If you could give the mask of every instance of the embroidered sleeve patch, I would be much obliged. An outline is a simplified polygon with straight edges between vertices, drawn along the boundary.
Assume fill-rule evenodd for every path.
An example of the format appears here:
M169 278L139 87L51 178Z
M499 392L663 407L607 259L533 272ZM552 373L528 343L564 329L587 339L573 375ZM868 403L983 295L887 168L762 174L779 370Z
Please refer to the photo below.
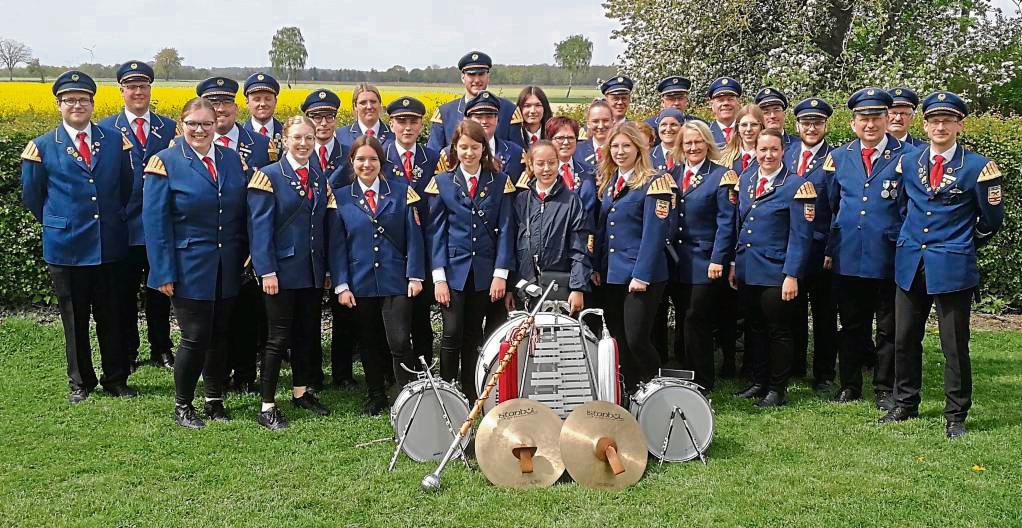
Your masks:
M661 199L657 199L655 206L655 213L658 218L662 219L666 219L669 214L671 205L668 200Z
M988 188L987 195L987 200L990 205L997 206L1001 204L1003 199L1002 191L1000 185L995 185Z

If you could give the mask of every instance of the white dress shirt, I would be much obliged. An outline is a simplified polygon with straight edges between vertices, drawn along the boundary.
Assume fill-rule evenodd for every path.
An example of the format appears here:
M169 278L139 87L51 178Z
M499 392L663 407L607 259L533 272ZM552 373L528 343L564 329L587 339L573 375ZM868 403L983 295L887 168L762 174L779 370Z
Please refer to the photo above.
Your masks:
M148 138L151 130L151 114L148 109L143 115L136 115L126 108L125 107L124 113L129 122L129 127L133 135L137 125L135 123L136 119L141 118L144 120L143 127L143 131L146 138Z
M271 116L267 123L262 123L258 121L255 117L251 117L251 124L253 129L256 133L260 133L260 129L264 126L267 130L267 137L273 138L275 132L274 129L274 122Z
M220 140L221 137L227 137L231 140L227 146L228 147L236 151L238 150L239 126L233 126L227 134L221 134L214 132L214 142L223 146L222 142Z

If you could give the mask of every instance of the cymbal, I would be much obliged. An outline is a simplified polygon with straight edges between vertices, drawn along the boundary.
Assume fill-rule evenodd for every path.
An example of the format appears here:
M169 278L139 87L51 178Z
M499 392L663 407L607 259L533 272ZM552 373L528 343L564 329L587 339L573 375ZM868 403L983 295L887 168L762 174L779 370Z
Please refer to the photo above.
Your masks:
M560 447L566 469L575 481L585 486L597 489L621 489L636 483L642 477L646 467L648 454L645 437L637 421L627 410L610 402L592 401L574 409L564 422L560 435Z
M527 399L512 399L499 404L487 413L476 432L475 451L479 467L490 482L497 486L520 488L551 487L562 475L564 468L559 446L561 420L557 414L543 403Z

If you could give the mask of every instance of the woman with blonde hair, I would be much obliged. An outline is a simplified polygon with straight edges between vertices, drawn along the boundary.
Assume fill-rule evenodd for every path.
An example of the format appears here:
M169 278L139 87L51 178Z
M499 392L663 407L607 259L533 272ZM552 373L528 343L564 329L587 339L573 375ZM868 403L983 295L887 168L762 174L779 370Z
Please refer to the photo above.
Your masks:
M358 83L352 93L352 108L356 119L352 124L338 128L337 137L345 149L349 151L355 139L363 135L375 137L381 144L393 138L393 133L380 118L382 103L382 97L378 88L371 84L365 83Z
M747 104L738 111L736 118L738 133L732 135L731 139L725 146L719 160L720 164L730 166L736 173L741 174L747 170L756 163L755 149L758 135L765 127L765 120L763 112L757 104Z
M594 284L602 286L600 295L610 331L617 338L626 388L630 391L655 376L660 365L658 354L650 338L656 314L668 278L666 242L673 206L674 181L670 174L657 172L650 165L648 139L635 123L627 122L613 128L602 148L601 161L598 167L598 189L601 205L594 248Z

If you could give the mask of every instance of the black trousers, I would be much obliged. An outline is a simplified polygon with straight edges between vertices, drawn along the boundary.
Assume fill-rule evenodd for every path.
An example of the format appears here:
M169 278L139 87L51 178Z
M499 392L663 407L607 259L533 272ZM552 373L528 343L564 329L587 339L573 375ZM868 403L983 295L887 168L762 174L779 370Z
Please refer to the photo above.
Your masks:
M170 335L170 299L158 291L145 287L145 280L149 271L149 266L145 246L130 246L127 258L123 262L122 275L117 279L123 290L124 298L121 303L122 327L124 339L124 349L130 363L137 361L140 344L140 338L138 330L138 312L139 284L142 283L142 296L147 326L147 337L150 347L150 356L155 357L164 353L170 353L173 346Z
M107 388L126 383L130 371L129 360L124 350L119 301L122 297L116 284L122 264L118 262L91 266L65 266L48 264L47 269L52 281L58 302L64 334L68 382L71 388L92 390L100 383ZM103 373L101 379L97 380L92 361L92 353L90 341L90 315L95 319Z
M918 271L910 290L897 289L895 300L895 374L894 395L897 406L915 410L919 408L922 379L922 341L930 309L935 303L941 348L945 358L944 367L945 418L949 421L964 421L971 407L973 385L969 344L972 289L942 294L931 295L926 292L924 271Z
M414 369L420 370L417 357L423 356L428 364L432 364L434 334L431 319L431 309L435 301L435 290L431 281L427 280L422 283L423 288L419 295L412 299L412 313L411 332L415 363Z
M451 289L449 306L441 308L443 319L443 328L440 355L440 374L443 379L449 381L459 381L463 391L470 403L475 401L478 395L475 385L475 372L479 351L483 338L483 322L492 309L488 291L459 291ZM471 274L466 284L472 284Z
M736 360L736 344L739 333L739 321L745 317L741 306L738 301L738 293L730 287L726 279L713 282L717 299L715 311L715 326L717 342L722 352L722 363L728 365L734 365ZM724 266L724 277L728 276L729 270L728 266Z
M174 296L171 300L180 329L181 337L174 368L176 403L180 405L191 404L200 373L204 380L204 394L206 398L223 399L228 375L227 353L228 329L238 297L208 301L193 300Z
M807 367L809 327L808 322L810 307L812 311L813 359L812 368L814 382L832 381L835 377L837 356L837 308L834 293L834 274L828 270L820 270L807 277L804 281L800 281L800 292L796 302L798 302L793 324L795 343L795 355L793 363L793 371L796 376L805 375Z
M255 382L257 375L257 360L264 348L267 337L267 322L262 289L258 281L250 280L241 286L229 326L228 351L228 369L232 374L234 383Z
M713 330L716 313L717 287L716 283L700 284L688 284L668 282L667 292L675 308L675 350L679 357L682 369L695 371L695 382L706 389L713 389L715 382L715 373L713 339Z
M385 371L392 370L402 385L411 380L411 375L400 368L400 362L415 370L418 363L414 356L411 341L411 332L412 300L405 295L397 295L382 297L357 297L353 315L358 334L357 345L362 361L368 392L371 398L385 396ZM391 360L390 364L383 362L389 348Z
M275 295L264 294L265 307L267 315L268 332L261 372L261 394L263 403L274 403L281 365L286 351L291 348L292 386L303 387L309 385L311 376L314 351L319 348L322 307L320 288L305 288L303 289L282 289Z
M879 392L892 392L894 379L894 344L895 322L894 299L896 286L892 280L875 279L838 275L837 280L838 294L838 308L841 324L838 333L839 369L841 388L861 392L863 383L862 370L870 356L875 358L873 377L874 391ZM876 320L876 339L875 344L872 336L874 316Z
M681 362L684 355L684 344L682 339L683 325L682 321L683 313L675 301L674 306L675 328L673 347L669 344L669 312L673 297L670 294L671 288L669 284L665 293L658 307L653 328L652 342L657 351L661 364L666 364L670 359L672 350L674 358Z
M605 284L601 286L604 313L609 331L617 341L621 363L621 370L626 389L630 392L637 388L638 384L649 380L656 376L661 365L659 355L652 341L652 332L658 309L666 287L666 281L647 285L647 291L629 293L627 284Z
M329 305L332 316L331 343L331 360L332 378L335 383L343 379L353 380L353 355L355 351L357 338L355 324L354 309L345 307L338 302L338 296L330 292L329 297ZM322 368L322 356L314 358L313 373L313 379L322 382L323 377Z
M794 340L791 322L796 310L796 300L784 301L781 296L782 288L778 286L755 286L742 284L739 288L740 301L745 308L745 359L751 362L753 381L775 391L785 391L790 377L794 350Z

